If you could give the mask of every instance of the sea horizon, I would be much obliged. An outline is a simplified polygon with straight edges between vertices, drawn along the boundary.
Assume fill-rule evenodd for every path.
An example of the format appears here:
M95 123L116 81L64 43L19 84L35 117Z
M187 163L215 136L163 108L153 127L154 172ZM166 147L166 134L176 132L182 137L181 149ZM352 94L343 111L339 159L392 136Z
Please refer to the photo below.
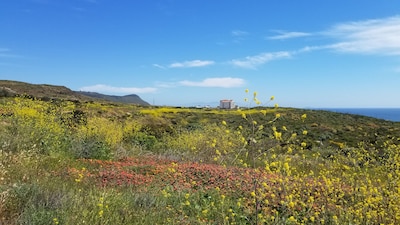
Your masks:
M400 108L311 108L314 110L322 110L335 112L342 113L346 113L350 114L366 116L384 120L396 122L400 122Z

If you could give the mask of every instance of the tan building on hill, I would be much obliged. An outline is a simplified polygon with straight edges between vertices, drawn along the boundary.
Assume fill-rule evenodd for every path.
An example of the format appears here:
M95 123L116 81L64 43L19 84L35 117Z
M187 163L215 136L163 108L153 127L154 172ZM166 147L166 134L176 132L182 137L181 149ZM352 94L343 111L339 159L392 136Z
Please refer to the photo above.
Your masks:
M222 109L231 109L235 108L235 105L233 100L220 100L220 104L219 108Z

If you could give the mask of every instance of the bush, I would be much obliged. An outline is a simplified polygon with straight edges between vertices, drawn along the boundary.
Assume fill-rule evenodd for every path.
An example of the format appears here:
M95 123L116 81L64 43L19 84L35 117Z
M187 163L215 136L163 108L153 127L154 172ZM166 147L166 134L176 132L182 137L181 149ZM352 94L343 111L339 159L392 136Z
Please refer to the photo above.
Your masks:
M72 146L72 151L75 158L94 159L104 159L102 160L110 159L112 155L111 154L111 150L109 146L103 141L98 137L94 136L88 136L82 139L78 139Z
M155 136L148 134L144 132L138 131L139 132L132 133L124 137L124 142L128 143L132 145L138 145L142 147L146 150L150 150L154 148L154 147L157 143L157 140Z
M3 151L16 153L24 151L36 152L36 153L49 155L54 152L65 150L65 137L68 132L64 126L58 122L58 112L49 104L28 99L16 99L16 100L6 105L7 111L13 112L8 116L6 122L1 127L2 133L0 136L1 148Z

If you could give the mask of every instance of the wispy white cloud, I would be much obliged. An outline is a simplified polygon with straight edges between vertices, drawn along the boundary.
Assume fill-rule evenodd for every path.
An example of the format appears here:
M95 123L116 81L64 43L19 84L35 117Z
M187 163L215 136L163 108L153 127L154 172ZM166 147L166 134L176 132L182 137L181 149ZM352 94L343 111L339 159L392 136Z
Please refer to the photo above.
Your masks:
M157 88L147 87L143 88L131 87L115 87L107 85L102 84L98 84L96 85L83 87L79 89L82 91L96 92L103 93L122 94L136 94L149 93L153 93L157 91Z
M180 81L179 84L184 86L203 87L214 87L227 88L240 87L244 85L246 81L240 78L226 77L219 77L217 78L207 78L201 81L187 81L189 80Z
M295 55L302 53L320 50L332 50L345 53L368 54L391 55L400 55L400 16L396 16L387 18L344 23L338 24L325 31L312 33L296 32L290 32L276 31L281 34L268 37L268 39L284 39L307 36L313 35L317 35L330 38L331 43L323 45L308 46L292 51L284 51L268 53L263 53L253 56L249 56L243 59L236 59L231 61L230 63L236 66L244 68L256 69L257 67L273 60L284 59L290 58Z
M280 34L272 36L267 37L267 39L275 40L279 40L295 38L303 37L312 35L311 33L299 32L293 32L279 31L275 31Z
M293 51L293 54L303 53L308 52L320 50L326 49L330 49L332 48L331 45L322 45L320 46L306 46L302 48L295 51Z
M281 59L290 58L294 54L291 52L285 51L281 51L279 52L269 52L263 53L253 56L248 56L243 59L237 59L231 60L231 64L235 66L244 68L255 69L259 66L271 61Z
M194 60L190 61L180 62L173 63L168 66L171 68L181 68L198 67L202 67L211 65L215 63L214 61L204 60Z
M233 38L233 43L239 43L246 39L246 38L249 34L248 32L240 30L233 30L232 32L231 30L231 35Z
M326 32L322 33L328 36L336 39L340 41L329 46L330 48L341 52L354 53L370 54L393 55L400 55L400 16L396 16L387 18L344 23L336 25Z
M236 37L241 36L245 36L249 34L248 32L240 30L233 30L232 32L231 30L231 35Z
M158 64L153 64L153 66L161 69L167 69L163 66Z

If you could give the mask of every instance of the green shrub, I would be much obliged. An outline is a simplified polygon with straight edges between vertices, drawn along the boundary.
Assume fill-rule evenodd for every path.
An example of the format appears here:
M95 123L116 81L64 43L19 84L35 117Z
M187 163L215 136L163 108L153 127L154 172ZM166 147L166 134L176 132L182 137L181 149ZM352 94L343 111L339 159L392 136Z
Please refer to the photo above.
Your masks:
M72 151L75 158L94 159L104 159L102 160L110 159L112 155L110 146L105 143L101 138L94 136L88 136L81 139L82 138L77 138L77 140L72 145L72 147L71 151Z
M148 134L145 132L138 131L136 132L128 134L130 135L125 135L124 140L125 143L128 143L132 145L137 145L142 147L146 150L150 150L154 148L157 143L157 140L155 136L153 135Z

